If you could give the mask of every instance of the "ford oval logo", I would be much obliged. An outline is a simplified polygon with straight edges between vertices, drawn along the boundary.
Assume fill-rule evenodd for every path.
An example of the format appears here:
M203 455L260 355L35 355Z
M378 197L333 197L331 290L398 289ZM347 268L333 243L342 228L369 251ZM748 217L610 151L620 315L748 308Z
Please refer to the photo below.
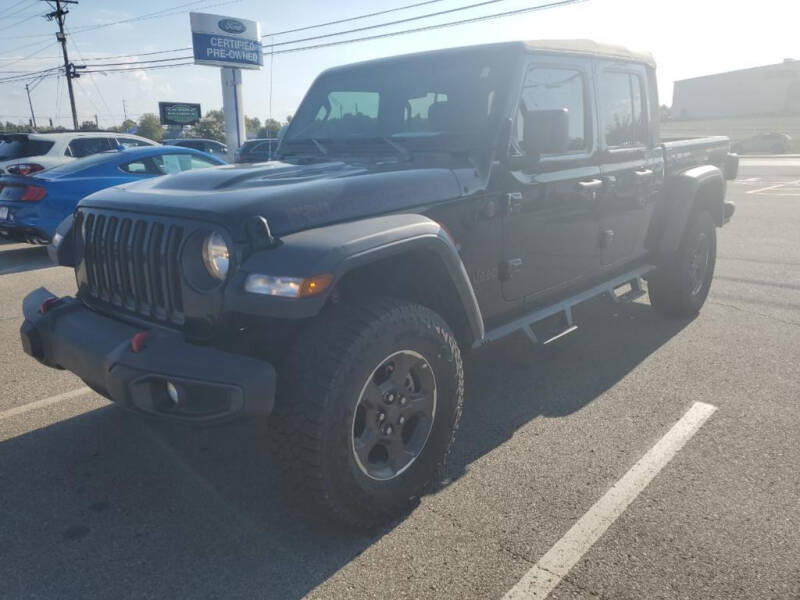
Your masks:
M242 33L246 30L246 26L241 22L237 20L233 19L223 19L218 22L218 27L222 30L228 33L234 34L238 34Z

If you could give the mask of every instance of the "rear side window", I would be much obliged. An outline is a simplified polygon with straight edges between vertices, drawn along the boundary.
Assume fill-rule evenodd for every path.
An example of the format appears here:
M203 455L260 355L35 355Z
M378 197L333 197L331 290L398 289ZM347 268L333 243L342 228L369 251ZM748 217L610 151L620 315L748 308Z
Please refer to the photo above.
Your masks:
M53 146L55 142L39 140L17 140L13 141L6 141L0 142L0 160L8 160L43 155L47 154Z
M588 148L590 136L587 130L585 82L582 72L576 69L544 67L533 67L527 74L524 85L520 110L517 121L517 138L522 140L523 120L526 112L547 111L566 111L568 118L568 138L567 152L571 153L583 151Z
M151 158L159 174L173 174L195 169L215 166L217 164L200 157L189 154L163 154L150 157Z
M632 73L608 71L602 74L600 80L600 99L602 126L606 143L610 147L626 147L647 145L648 135L646 113L642 81L640 77Z
M136 175L142 175L149 174L160 175L161 173L157 171L151 160L148 158L143 158L120 165L120 169L125 172Z
M130 148L151 146L142 140L131 138L127 138L121 137L117 138L117 142L121 145L126 149Z
M66 155L79 158L106 151L117 149L117 144L115 138L103 137L74 138L70 143L66 151Z

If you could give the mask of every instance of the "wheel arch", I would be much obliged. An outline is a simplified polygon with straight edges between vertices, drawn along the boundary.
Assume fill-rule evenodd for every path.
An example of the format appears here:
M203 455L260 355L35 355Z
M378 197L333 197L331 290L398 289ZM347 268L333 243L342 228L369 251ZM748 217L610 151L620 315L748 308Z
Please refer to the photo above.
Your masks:
M347 270L338 281L336 291L340 300L346 302L351 299L366 296L387 296L421 304L437 313L448 323L461 347L468 348L484 335L483 323L478 306L465 272L459 273L463 266L459 264L453 264L430 244L411 244L400 252L383 254Z
M671 178L667 185L665 211L662 230L658 247L660 255L668 255L677 252L690 218L699 210L707 210L711 215L717 228L725 223L725 211L724 200L726 189L725 176L717 166L705 165L688 170Z
M225 310L279 318L300 319L314 317L330 303L346 301L354 295L393 296L416 302L434 310L451 326L460 344L467 348L484 335L484 325L478 302L464 266L453 241L441 225L424 216L415 214L399 214L331 225L284 236L277 247L261 251L248 258L226 288ZM299 277L311 277L326 273L333 275L333 282L323 294L301 299L275 297L244 292L244 282L250 273Z

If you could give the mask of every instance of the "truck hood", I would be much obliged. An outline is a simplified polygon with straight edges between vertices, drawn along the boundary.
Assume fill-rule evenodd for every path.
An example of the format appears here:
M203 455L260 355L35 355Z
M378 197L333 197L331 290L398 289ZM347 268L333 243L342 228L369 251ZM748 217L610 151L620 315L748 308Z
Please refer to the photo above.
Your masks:
M244 236L244 222L253 215L266 217L274 235L279 236L327 224L387 213L412 210L416 206L458 197L462 189L453 171L446 168L417 168L394 164L390 168L358 166L341 162L330 162L300 165L277 161L256 165L241 166L236 165L193 171L114 187L92 194L81 201L80 206L202 220L223 224L236 237Z

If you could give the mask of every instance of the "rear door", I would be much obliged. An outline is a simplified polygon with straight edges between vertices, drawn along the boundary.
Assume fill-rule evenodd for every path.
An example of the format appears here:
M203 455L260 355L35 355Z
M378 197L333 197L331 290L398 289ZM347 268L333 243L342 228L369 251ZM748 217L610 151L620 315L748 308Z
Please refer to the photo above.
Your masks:
M576 284L599 269L598 236L595 202L603 184L596 158L596 120L591 79L591 60L564 56L534 56L529 59L516 118L515 137L521 140L523 120L527 111L567 111L569 123L569 139L566 152L543 155L534 169L512 172L507 196L504 235L505 261L501 268L504 298L509 301L525 298L532 301L566 286Z
M600 122L601 166L604 187L599 199L600 232L599 237L602 265L611 268L634 260L643 253L645 236L663 178L663 158L653 121L658 102L650 70L642 64L597 60L595 64L598 110Z

